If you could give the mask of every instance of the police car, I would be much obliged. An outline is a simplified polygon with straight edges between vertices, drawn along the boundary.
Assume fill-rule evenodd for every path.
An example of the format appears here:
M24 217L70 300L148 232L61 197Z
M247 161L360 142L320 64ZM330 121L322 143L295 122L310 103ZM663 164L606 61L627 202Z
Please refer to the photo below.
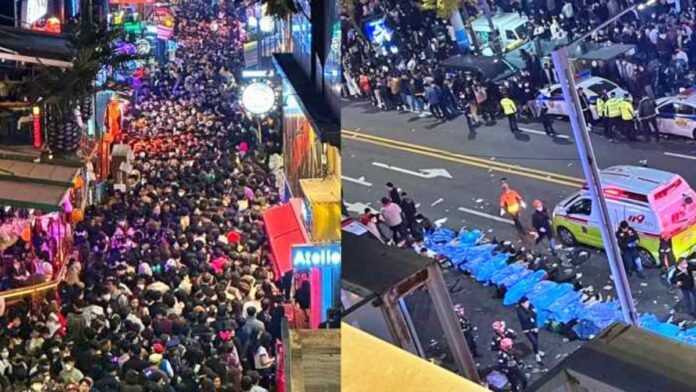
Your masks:
M583 75L576 77L576 87L583 89L590 102L590 109L595 120L599 119L599 117L595 104L598 97L606 90L608 95L614 92L617 98L623 98L628 92L609 80L596 76ZM568 110L563 99L563 95L560 84L555 84L541 90L537 99L542 100L547 102L548 110L548 115L568 116Z
M675 135L696 139L696 86L688 89L676 96L670 97L666 97L656 100L658 116L657 114L658 129L660 133Z

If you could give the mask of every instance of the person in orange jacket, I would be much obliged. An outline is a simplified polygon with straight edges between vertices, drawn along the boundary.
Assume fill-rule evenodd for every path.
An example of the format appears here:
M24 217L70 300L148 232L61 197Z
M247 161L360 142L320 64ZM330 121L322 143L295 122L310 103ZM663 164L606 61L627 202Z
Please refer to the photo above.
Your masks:
M500 216L507 214L512 218L515 227L520 235L524 235L526 231L520 220L520 214L522 209L526 208L526 204L520 195L514 190L510 188L505 178L501 179L502 187L502 193L500 197Z

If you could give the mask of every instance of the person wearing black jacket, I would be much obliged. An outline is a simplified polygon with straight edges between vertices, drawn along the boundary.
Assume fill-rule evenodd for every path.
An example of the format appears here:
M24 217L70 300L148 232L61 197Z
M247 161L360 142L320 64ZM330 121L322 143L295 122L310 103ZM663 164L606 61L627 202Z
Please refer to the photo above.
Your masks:
M694 271L696 271L696 266L693 262L688 262L686 258L680 258L677 268L677 270L671 278L671 282L677 286L681 290L683 298L685 311L694 317L696 317L696 290L694 280Z
M582 111L583 116L587 125L588 129L591 129L592 119L592 115L590 107L590 103L588 98L583 89L584 88L578 88L577 91Z
M541 363L544 352L539 350L539 341L536 310L527 297L523 296L519 301L516 311L518 320L522 331L531 343L535 357L537 363Z
M556 245L552 227L550 214L543 204L540 200L536 200L532 203L535 209L532 218L532 225L537 233L536 245L537 244L541 243L544 238L548 239L552 255L556 257Z
M411 235L415 235L414 231L415 217L417 213L417 209L415 201L405 192L401 192L401 203L400 205L405 218L405 222L409 231Z
M638 234L633 228L629 226L628 222L624 220L620 222L619 229L616 233L618 244L622 253L623 259L627 274L630 277L634 268L640 278L645 278L645 275L643 271L642 262L639 255L637 247L640 240Z
M397 204L397 205L401 206L401 199L398 190L394 185L393 183L389 182L387 183L386 184L386 188L388 192L388 196L392 202Z

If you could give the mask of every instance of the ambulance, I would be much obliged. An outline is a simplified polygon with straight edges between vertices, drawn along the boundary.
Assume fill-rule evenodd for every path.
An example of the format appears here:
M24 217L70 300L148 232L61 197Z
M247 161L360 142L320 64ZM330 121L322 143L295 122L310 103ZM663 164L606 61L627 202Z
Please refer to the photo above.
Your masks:
M631 166L614 166L601 171L600 176L614 233L618 228L619 223L625 219L640 235L639 252L644 267L654 267L661 264L659 260L660 236L671 240L671 247L675 257L689 256L696 251L696 193L682 177L676 174L651 168ZM552 221L554 229L562 243L567 246L582 244L600 248L604 247L598 223L598 212L593 203L587 185L585 187L561 202L554 208Z

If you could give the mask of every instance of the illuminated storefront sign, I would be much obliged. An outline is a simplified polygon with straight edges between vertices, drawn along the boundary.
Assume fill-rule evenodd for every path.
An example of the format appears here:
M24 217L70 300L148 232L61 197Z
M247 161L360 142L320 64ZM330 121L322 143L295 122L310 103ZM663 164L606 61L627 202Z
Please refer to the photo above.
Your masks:
M41 148L42 144L41 124L40 109L37 105L35 108L34 106L32 111L33 127L33 144L34 148L39 149Z
M276 94L269 84L261 82L256 82L250 84L244 88L242 92L241 103L245 110L255 115L262 115L267 113L272 110L276 103Z
M48 0L28 0L25 4L24 22L28 25L30 25L37 21L46 15L48 11Z
M312 328L317 328L321 322L327 319L329 310L336 306L338 295L338 288L340 284L341 254L341 247L339 243L329 243L327 244L312 244L292 245L291 250L291 257L293 268L297 271L303 273L309 272L310 282L310 323Z
M294 268L298 269L311 268L339 268L341 263L341 246L337 244L331 244L329 245L294 245L291 250L291 256Z

